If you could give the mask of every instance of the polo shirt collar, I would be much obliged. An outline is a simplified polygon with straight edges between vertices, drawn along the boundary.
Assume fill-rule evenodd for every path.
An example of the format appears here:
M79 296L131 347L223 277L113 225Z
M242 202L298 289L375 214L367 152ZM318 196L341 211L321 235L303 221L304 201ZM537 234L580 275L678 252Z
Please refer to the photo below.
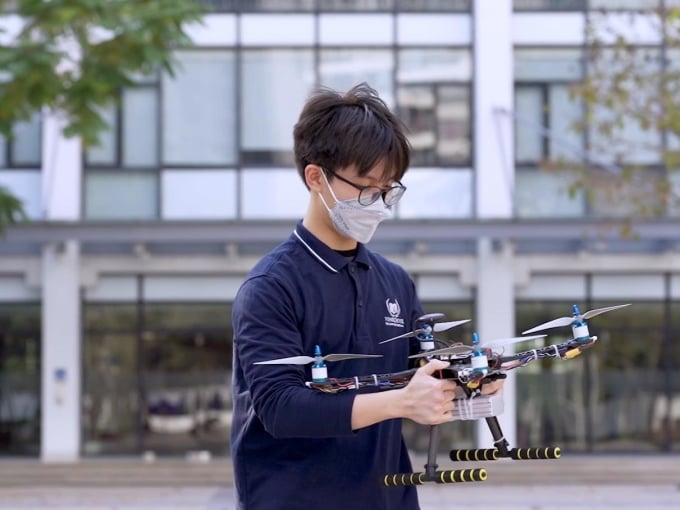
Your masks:
M305 228L301 220L299 220L293 233L294 236L318 262L332 272L340 272L349 262L347 258L336 251L329 247L312 234L309 230ZM357 243L357 253L355 257L356 262L366 267L370 267L368 252L367 248L361 243Z

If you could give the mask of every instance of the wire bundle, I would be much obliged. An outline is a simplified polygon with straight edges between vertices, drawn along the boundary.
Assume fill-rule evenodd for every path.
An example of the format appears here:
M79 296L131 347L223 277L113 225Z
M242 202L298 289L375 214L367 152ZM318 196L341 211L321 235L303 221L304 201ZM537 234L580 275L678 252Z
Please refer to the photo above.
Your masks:
M416 369L388 374L375 374L364 376L360 376L345 378L329 378L326 382L320 383L310 382L306 384L311 388L327 393L338 393L342 391L373 387L383 390L396 389L406 386L415 373Z

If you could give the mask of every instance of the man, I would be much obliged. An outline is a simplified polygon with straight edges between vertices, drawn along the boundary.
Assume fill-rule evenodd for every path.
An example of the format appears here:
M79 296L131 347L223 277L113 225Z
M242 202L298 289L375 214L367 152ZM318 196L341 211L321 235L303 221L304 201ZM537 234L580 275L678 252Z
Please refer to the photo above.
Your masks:
M408 368L409 341L378 342L411 330L417 317L424 313L408 273L364 246L406 190L400 182L410 162L410 148L402 125L372 89L363 83L343 95L324 89L309 98L294 129L295 157L299 173L310 193L308 209L289 239L259 261L241 288L233 305L234 354L232 450L238 509L249 510L341 509L418 510L417 491L412 487L381 487L383 475L413 471L401 434L401 418L432 426L452 419L455 383L431 375L449 364L437 359L420 368L405 388L382 392L348 391L330 395L307 388L304 383L312 379L310 365L259 365L255 362L298 356L312 356L318 344L324 353L381 354L380 358L339 361L326 367L332 378L402 371Z

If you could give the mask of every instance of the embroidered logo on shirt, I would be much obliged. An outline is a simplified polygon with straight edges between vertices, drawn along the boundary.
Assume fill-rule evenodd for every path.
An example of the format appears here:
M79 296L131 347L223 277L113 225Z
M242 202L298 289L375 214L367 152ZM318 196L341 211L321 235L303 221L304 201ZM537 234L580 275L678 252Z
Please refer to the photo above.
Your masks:
M404 318L399 317L401 313L401 309L399 304L396 298L392 301L388 298L386 301L386 306L389 316L385 316L385 325L390 326L399 327L404 328Z

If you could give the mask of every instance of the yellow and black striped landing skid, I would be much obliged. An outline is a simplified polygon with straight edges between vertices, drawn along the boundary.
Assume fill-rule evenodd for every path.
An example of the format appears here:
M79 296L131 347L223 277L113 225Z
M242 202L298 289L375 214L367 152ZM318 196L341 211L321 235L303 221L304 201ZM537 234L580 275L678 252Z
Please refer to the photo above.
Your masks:
M507 456L515 460L533 460L558 459L561 455L561 451L559 447L536 447L532 448L514 448L509 451Z
M421 485L427 483L436 483L441 484L485 481L487 478L487 471L482 468L477 469L445 470L435 472L430 478L424 472L408 473L403 473L386 475L383 480L383 485L387 487Z
M504 456L497 448L483 449L459 449L450 451L449 456L452 461L494 461L503 458L511 458L515 460L537 460L558 459L561 455L561 451L559 447L535 447L533 448L516 448L510 449Z

